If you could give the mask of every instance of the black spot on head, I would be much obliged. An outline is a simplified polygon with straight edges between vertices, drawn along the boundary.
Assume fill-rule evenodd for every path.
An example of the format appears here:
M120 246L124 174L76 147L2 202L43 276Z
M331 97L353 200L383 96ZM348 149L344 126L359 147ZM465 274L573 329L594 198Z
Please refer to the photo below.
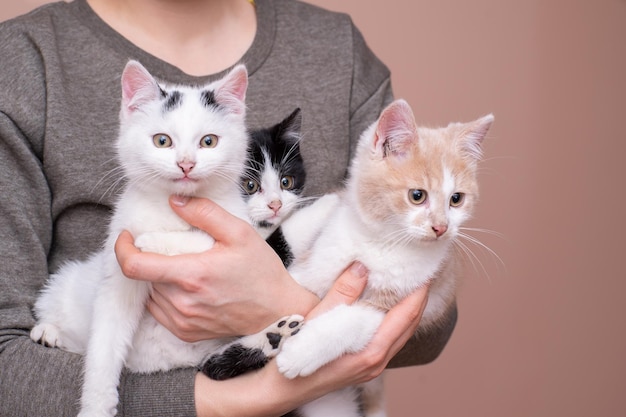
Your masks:
M164 112L170 111L173 110L181 105L182 101L182 93L179 91L174 90L168 93L167 93L163 107Z
M216 100L215 94L214 91L210 90L204 90L201 94L201 102L205 107L210 108L214 108L219 106Z

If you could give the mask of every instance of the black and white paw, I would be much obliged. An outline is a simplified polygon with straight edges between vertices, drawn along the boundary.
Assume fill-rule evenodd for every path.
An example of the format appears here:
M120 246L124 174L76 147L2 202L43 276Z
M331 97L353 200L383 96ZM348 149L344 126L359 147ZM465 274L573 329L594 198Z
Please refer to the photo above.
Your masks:
M241 338L227 345L220 352L210 356L201 367L202 372L212 379L217 380L225 380L265 366L269 360L277 355L284 341L298 332L303 323L303 317L299 315L291 315L281 319L259 333Z
M282 318L267 328L263 331L256 335L248 336L251 338L255 338L259 337L261 343L260 347L267 356L271 358L277 355L285 340L298 333L303 324L304 318L299 315L290 315Z

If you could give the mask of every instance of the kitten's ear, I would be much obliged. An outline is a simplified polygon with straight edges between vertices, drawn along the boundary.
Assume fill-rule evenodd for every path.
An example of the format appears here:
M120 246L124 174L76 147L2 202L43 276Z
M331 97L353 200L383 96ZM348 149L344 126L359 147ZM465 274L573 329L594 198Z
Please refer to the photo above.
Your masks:
M301 136L302 116L300 108L296 108L294 111L281 122L277 126L279 130L279 136L286 140L293 141L296 145L299 141Z
M412 110L409 105L405 100L400 99L393 102L383 110L378 120L374 134L373 151L378 155L385 157L390 154L397 155L402 155L407 151L411 141L416 136L416 124Z
M222 79L218 81L215 90L216 101L221 105L224 105L236 114L244 114L246 109L245 104L245 98L248 85L248 75L246 67L243 65L237 65Z
M121 79L122 87L122 110L125 115L132 113L146 103L159 99L162 93L161 89L150 73L137 61L131 60L127 64L123 71Z
M461 145L466 154L471 158L478 161L482 158L483 151L482 150L482 141L485 139L486 135L494 120L493 114L489 114L472 122L466 123L461 140L462 140Z

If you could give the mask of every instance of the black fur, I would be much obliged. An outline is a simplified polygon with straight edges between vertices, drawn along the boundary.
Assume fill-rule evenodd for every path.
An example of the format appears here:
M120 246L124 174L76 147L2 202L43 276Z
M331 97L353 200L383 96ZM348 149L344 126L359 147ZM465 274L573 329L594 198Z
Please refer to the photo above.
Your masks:
M202 365L201 371L210 378L214 380L226 380L251 371L264 367L267 363L269 359L261 349L255 349L249 348L237 343L235 343L221 353L213 355Z
M215 97L214 91L210 90L206 90L201 93L201 97L202 103L204 106L208 108L212 107L216 107L219 105L218 104Z
M267 243L271 246L278 255L282 261L285 267L290 266L293 261L294 257L287 242L286 241L282 232L280 227L266 239Z
M174 90L168 93L166 93L166 100L163 106L163 111L165 112L173 110L182 104L182 93L179 91Z

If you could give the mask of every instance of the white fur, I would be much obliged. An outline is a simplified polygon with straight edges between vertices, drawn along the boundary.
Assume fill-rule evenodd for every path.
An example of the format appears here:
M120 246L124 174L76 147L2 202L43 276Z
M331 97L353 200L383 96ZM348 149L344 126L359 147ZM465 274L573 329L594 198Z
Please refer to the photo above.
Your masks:
M289 241L290 249L295 259L302 259L309 250L333 211L335 211L340 201L339 195L334 193L324 195L313 203L296 211L281 224L282 233L288 243Z
M247 145L243 106L247 76L245 68L237 67L228 76L206 87L215 91L219 104L228 107L217 110L200 105L200 89L186 87L175 87L184 94L182 105L164 113L157 84L139 63L130 62L122 75L124 95L118 153L128 183L115 208L103 250L84 262L67 263L51 278L34 307L40 323L32 330L31 337L79 353L85 353L85 368L80 417L115 416L118 400L117 385L124 365L134 372L150 372L200 364L207 354L216 350L221 344L215 341L188 343L179 340L145 311L145 302L151 290L150 283L125 278L114 255L114 243L122 230L129 230L135 237L138 248L168 255L203 251L213 247L213 238L192 228L172 211L168 202L169 196L175 193L209 198L233 214L246 219L246 207L240 193L239 179L243 171ZM214 150L199 147L201 137L212 133L223 139ZM158 133L167 133L174 143L170 148L156 148L151 138ZM181 167L182 163L195 165L185 178Z

